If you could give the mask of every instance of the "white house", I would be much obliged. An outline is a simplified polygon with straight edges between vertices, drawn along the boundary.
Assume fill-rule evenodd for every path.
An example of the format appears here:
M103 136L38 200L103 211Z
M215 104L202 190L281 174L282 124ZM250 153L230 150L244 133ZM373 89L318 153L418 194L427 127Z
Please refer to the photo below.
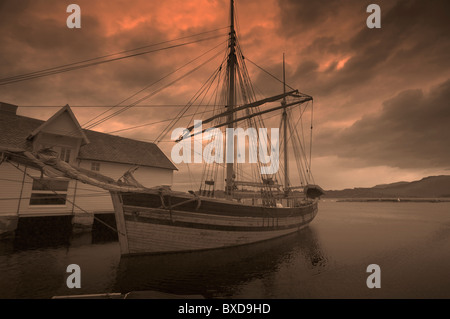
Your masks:
M116 180L131 168L138 166L134 174L137 180L145 186L172 185L173 171L177 169L165 154L155 144L82 129L68 104L46 121L16 115L17 106L0 102L0 147L18 148L23 150L36 151L42 148L51 148L59 153L61 159L78 167L100 173ZM4 154L0 154L0 234L16 230L18 218L26 217L73 215L72 224L92 225L94 214L114 212L109 192L99 188L69 179L50 179L37 170L26 166L4 161Z

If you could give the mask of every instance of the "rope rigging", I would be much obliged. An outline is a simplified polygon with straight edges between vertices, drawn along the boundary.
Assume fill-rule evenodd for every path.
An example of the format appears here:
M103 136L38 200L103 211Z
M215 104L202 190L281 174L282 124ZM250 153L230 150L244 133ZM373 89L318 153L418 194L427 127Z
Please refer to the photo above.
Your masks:
M154 91L146 95L138 100L111 114L97 121L86 126L85 129L91 129L96 126L103 123L108 120L124 112L129 109L138 104L159 93L168 87L176 83L193 73L212 60L219 55L217 53L216 55L209 59L205 62L184 74L168 84L165 85L161 88L157 89Z
M0 79L0 85L4 85L29 80L42 77L61 73L97 65L147 54L167 50L205 41L222 37L223 34L208 37L191 41L146 51L124 55L126 53L135 51L177 41L184 39L191 38L201 35L225 29L226 27L221 28L196 34L195 35L187 36L176 39L148 45L137 48L110 54L98 57L50 68ZM116 58L104 59L118 55L123 55Z
M230 73L227 64L229 56L226 51L220 64L201 86L188 102L172 118L120 129L108 132L108 134L122 132L171 121L152 141L158 145L182 118L190 118L189 123L193 122L197 116L211 112L215 115L221 115L228 100L226 92L230 90L229 83ZM267 121L278 114L266 115L270 112L277 110L282 110L283 106L272 109L263 109L262 104L256 104L247 108L247 104L257 101L257 95L246 65L247 61L277 81L293 90L299 92L243 55L237 35L235 37L235 52L236 80L235 84L238 88L236 92L235 112L233 112L232 121L223 117L217 116L209 127L222 127L240 121L243 129L265 127L263 115ZM201 63L170 82L159 87L141 97L136 98L142 93L167 79L184 68L198 61L224 44L227 39L171 72L141 89L117 104L110 107L82 125L83 129L91 129L117 116L154 96L192 74L219 56L222 52L217 52ZM171 45L141 52L136 51L221 30L225 28L220 28L214 30L142 47L124 51L95 58L7 78L0 79L0 85L3 85L69 71L146 54L170 49L222 37L222 34ZM279 145L281 147L291 141L294 155L301 184L306 185L311 178L312 128L313 112L311 108L311 127L309 151L309 162L306 153L305 134L299 135L297 128L303 129L303 122L302 117L308 104L302 109L301 105L305 100L300 103L291 100L286 106L299 105L300 114L295 126L290 119L279 124L280 131L283 125L290 133L289 137L284 136ZM252 165L248 168L249 163L235 163L233 181L243 181L249 177L253 181L261 182L260 190L265 206L275 206L276 202L274 194L278 191L274 185L285 179L281 172L285 167L280 157L271 159L281 168L272 174L262 175L262 161L256 161L256 165ZM226 164L214 162L204 165L199 189L201 195L204 190L204 195L213 196L218 186L219 168L222 167L222 183L225 179L225 172ZM261 154L258 144L249 143L245 151ZM265 139L267 145L272 145L271 136L261 136L257 129L257 140ZM309 97L294 94L291 98ZM133 102L126 105L121 105L134 98ZM192 113L187 112L192 108L196 108ZM188 164L189 176L192 175ZM289 110L289 118L293 113ZM274 103L274 99L267 103ZM69 135L78 133L73 131ZM194 139L194 143L199 142Z
M107 110L96 116L81 126L85 129L91 129L96 126L103 123L112 118L128 110L149 98L159 93L163 90L174 84L193 73L211 61L219 55L221 51L220 51L193 69L180 76L168 84L153 91L136 101L128 105L124 106L120 109L95 121L94 120L105 114L115 108L120 106L121 104L143 92L143 91L168 78L172 75L184 68L197 61L209 53L210 53L222 46L226 41L221 41L220 43L179 67L143 88L117 104L111 107ZM78 132L75 130L66 134L70 136L75 136ZM143 126L137 126L133 128L142 127Z
M237 83L240 90L237 90L237 99L244 105L256 100L256 95L245 64L245 59L240 47L238 39L236 37L236 46L237 66L236 73ZM214 162L213 163L204 165L199 190L200 194L206 196L214 196L214 193L217 188L217 179L219 167L225 168L226 164ZM264 186L261 190L265 195L273 198L271 185L264 184L264 178L260 173L261 163L257 162L254 166L247 170L246 164L237 163L235 166L236 179L241 180L246 177L252 180L260 180ZM257 114L262 112L258 104L255 108L242 108L236 107L235 115L241 108L247 117L242 117L244 121L243 129L259 127L265 127L263 117ZM306 184L305 179L306 172L309 172L309 167L305 170L300 161L304 159L306 155L301 147L294 150L298 169L302 185ZM209 120L214 120L210 127L222 127L226 124L221 116L220 108L214 108L215 111L220 110ZM298 133L293 133L297 129L288 122L287 124L291 133L286 143L293 137L296 143L301 142L298 137ZM280 170L272 176L266 176L274 181L282 180ZM248 152L257 151L258 145L248 144ZM228 71L223 84L224 91L228 91ZM259 68L282 84L283 82L273 75L263 69L254 63ZM297 123L299 122L307 106L306 104L302 111L300 106L300 115ZM170 131L170 126L168 132L162 132L156 141L160 142L163 135ZM226 104L226 96L222 94L222 100L218 103ZM268 199L268 205L274 205L275 201ZM278 159L278 164L283 170L283 163ZM265 117L268 119L277 115L277 114ZM215 101L217 101L217 93L214 93ZM194 114L198 112L200 106L198 106ZM270 136L266 136L267 141L270 141ZM190 130L195 126L190 125ZM261 138L258 131L258 139ZM220 87L218 82L216 88ZM193 115L191 119L191 125L194 115ZM221 174L224 176L224 169ZM257 116L252 116L255 112ZM194 143L198 142L194 138ZM219 75L218 79L222 78Z
M157 80L146 86L140 90L123 100L112 107L93 118L87 122L83 124L83 126L87 126L86 125L114 108L119 106L128 100L134 97L151 87L160 82L179 71L184 68L193 63L212 51L216 49L224 43L222 42L217 45L184 64L173 71L169 73ZM89 127L93 127L93 123L92 122L89 126ZM140 102L133 105L134 106L135 106L140 103Z

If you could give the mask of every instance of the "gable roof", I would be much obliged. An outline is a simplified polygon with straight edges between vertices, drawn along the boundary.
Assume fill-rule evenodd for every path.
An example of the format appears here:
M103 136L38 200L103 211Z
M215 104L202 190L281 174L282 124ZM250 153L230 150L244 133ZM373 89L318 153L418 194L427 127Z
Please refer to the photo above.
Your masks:
M107 134L94 131L81 129L83 134L90 143L81 146L78 156L79 159L92 160L160 168L173 170L177 170L176 166L169 159L156 144ZM29 151L33 151L33 141L27 138L44 127L45 121L17 115L9 112L0 111L0 145L5 147L18 148Z
M31 139L48 126L55 121L66 111L73 122L81 136L83 140L83 141L82 145L90 143L79 123L69 106L67 103L63 108L62 108L46 121L44 122L37 128L31 132L27 139Z
M84 159L132 164L142 166L152 166L177 170L173 163L169 160L156 144L107 134L89 130L85 130L86 134L91 142L91 143L80 147L79 158Z

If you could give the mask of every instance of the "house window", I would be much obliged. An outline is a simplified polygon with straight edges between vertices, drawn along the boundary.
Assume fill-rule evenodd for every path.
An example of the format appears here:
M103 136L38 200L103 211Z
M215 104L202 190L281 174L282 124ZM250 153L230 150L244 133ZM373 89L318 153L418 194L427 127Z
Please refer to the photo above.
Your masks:
M40 145L41 149L50 149L58 153L59 159L68 163L70 162L71 154L71 148L60 146L53 145L47 144L42 144Z
M70 156L71 152L70 148L62 147L61 146L60 157L61 160L67 162L68 164L70 160Z
M94 171L100 171L100 163L96 162L92 162L91 165L91 170Z
M29 204L34 206L43 205L66 205L66 200L69 181L65 180L52 179L48 178L42 178L40 179L34 179L32 186L32 191Z

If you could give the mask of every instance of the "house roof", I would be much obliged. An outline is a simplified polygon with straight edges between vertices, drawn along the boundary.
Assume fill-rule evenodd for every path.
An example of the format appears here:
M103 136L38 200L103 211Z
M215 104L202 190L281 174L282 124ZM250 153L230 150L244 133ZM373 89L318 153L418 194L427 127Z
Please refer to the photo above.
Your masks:
M177 169L156 144L107 134L89 130L85 130L86 134L91 143L80 147L79 158L93 160L115 162L131 164L142 166L148 166L164 168L175 170Z
M62 113L67 112L70 117L75 125L83 140L83 145L90 143L79 123L69 106L67 103L66 105L46 121L43 122L39 127L34 130L30 134L30 135L26 138L31 139L35 136L46 127L58 119L58 118Z
M175 166L156 144L107 134L89 130L82 129L84 137L90 142L80 147L78 158L81 159L101 161L135 165L161 168L165 169L178 170ZM40 120L18 115L0 110L0 145L2 146L22 149L32 151L33 147L32 140L26 138L43 126L45 121Z

